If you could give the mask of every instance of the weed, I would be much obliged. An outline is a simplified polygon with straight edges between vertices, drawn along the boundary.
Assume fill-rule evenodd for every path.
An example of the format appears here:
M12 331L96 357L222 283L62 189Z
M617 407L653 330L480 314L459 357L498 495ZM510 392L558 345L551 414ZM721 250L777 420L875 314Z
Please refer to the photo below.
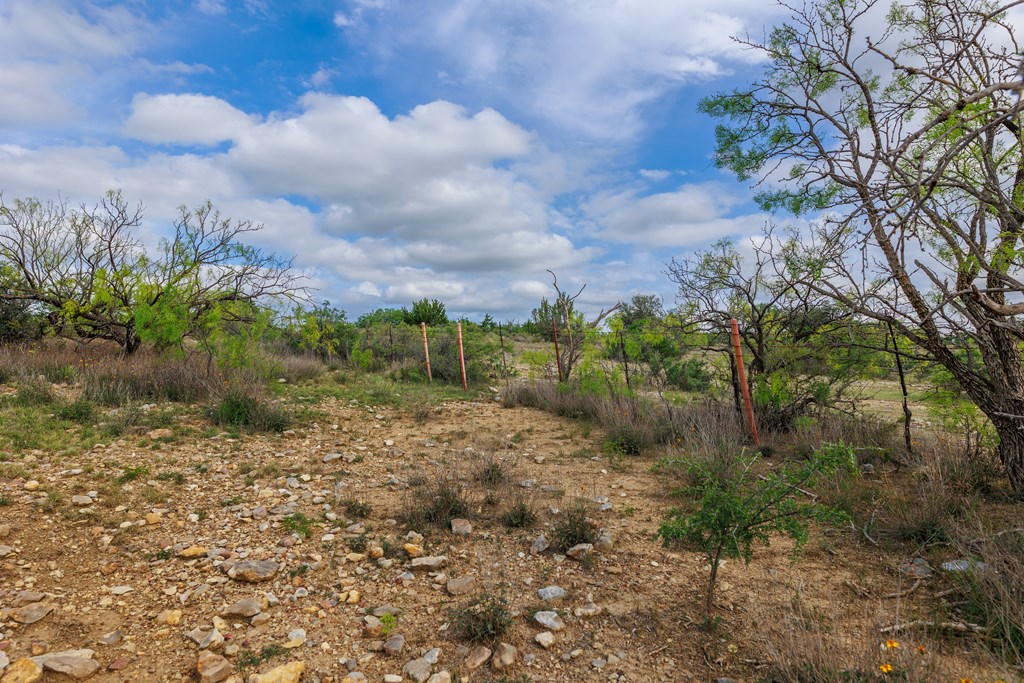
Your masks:
M0 496L0 507L5 507L10 505L11 503L11 499L7 496Z
M245 498L239 495L234 496L226 497L221 500L220 503L222 507L229 507L241 504Z
M598 537L598 527L587 517L591 507L584 501L580 500L576 502L564 511L562 518L555 526L553 530L553 539L556 546L564 550L571 548L576 545L587 543L591 544L595 543Z
M492 456L487 456L481 463L475 474L475 480L489 488L494 488L507 481L509 477L509 473L505 465Z
M296 534L304 538L308 537L312 532L314 520L300 512L296 512L283 518L282 523L283 528L290 533Z
M465 492L454 478L443 477L427 485L415 489L408 500L404 516L407 525L414 528L428 524L445 528L449 527L452 519L467 516L471 508Z
M157 504L165 502L167 499L166 493L156 487L150 486L146 486L141 493L143 499L152 504Z
M392 632L397 624L397 618L394 614L386 613L380 617L380 622L382 626L381 634L386 637Z
M273 658L287 653L289 651L279 644L272 644L262 648L258 654L249 650L245 650L240 653L237 661L239 668L250 668L257 667Z
M527 528L533 526L536 522L537 517L535 511L527 502L520 500L502 514L500 520L503 525L509 528Z
M451 613L451 622L455 625L458 636L470 642L493 642L505 633L511 626L513 618L508 606L507 600L502 596L491 594L482 594L465 605L453 609Z
M145 559L148 561L158 561L167 560L171 558L173 554L169 548L164 548L157 551L145 554Z
M184 484L186 482L186 478L184 474L178 471L166 471L159 473L156 477L156 479L162 481L170 481L180 485Z
M349 514L358 519L367 518L371 513L371 509L370 505L362 501L355 499L345 499L342 504L344 508Z
M281 432L288 428L291 420L289 415L282 409L249 393L231 389L209 412L210 417L215 424L236 427L243 427L257 431Z
M125 467L122 474L116 479L120 483L125 483L133 481L142 477L148 476L150 472L150 467L146 465L142 465L135 467Z
M348 539L347 544L350 551L357 553L361 553L365 552L368 546L368 537L366 533L360 534Z
M57 416L66 420L78 422L89 422L93 420L95 416L95 407L90 401L83 399L79 399L71 403L61 406L57 411Z
M20 406L25 407L43 406L51 404L56 400L49 386L41 382L30 382L19 386L15 398L15 403Z

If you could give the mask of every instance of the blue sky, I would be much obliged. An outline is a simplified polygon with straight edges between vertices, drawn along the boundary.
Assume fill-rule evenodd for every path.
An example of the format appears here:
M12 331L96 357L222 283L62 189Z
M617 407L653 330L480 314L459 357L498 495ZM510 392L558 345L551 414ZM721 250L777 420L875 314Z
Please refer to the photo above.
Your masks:
M258 245L293 257L325 297L354 316L377 307L407 305L423 296L442 299L453 313L524 319L550 288L549 268L567 290L588 284L582 302L594 310L639 293L660 293L670 305L674 291L663 273L666 261L720 237L755 234L767 219L752 206L748 189L712 167L713 123L695 112L698 99L747 79L759 65L730 38L748 31L758 35L779 18L777 6L762 0L293 0L196 0L192 2L0 0L0 185L6 198L32 196L94 203L107 189L118 188L145 205L149 239L168 227L177 207L211 199L225 214L264 223Z

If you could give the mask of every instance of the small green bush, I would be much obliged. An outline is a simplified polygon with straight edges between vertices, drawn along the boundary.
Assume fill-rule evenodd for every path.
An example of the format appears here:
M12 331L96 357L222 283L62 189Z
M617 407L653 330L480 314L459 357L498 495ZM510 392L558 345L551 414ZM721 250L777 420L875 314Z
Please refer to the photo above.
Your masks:
M588 517L590 506L584 501L577 501L564 511L562 518L555 526L553 530L553 539L556 547L566 550L574 546L587 543L591 544L595 543L598 537L598 528Z
M408 501L404 516L404 520L409 527L416 528L428 524L448 529L452 519L467 516L470 511L470 505L465 492L457 480L453 478L443 477L424 486L416 488Z
M290 533L293 533L305 538L309 537L313 529L314 520L299 511L283 518L282 521L282 527Z
M813 520L849 523L849 515L802 498L801 488L815 483L821 476L831 475L842 469L855 471L856 461L852 447L841 444L823 444L810 460L760 473L755 469L761 455L740 453L735 469L709 468L697 460L692 465L691 479L696 482L686 491L699 499L699 508L694 512L672 509L658 532L666 544L681 543L705 553L711 566L706 602L708 614L712 612L714 591L720 560L724 557L751 561L754 542L768 545L773 534L784 533L794 540L798 550L808 539L807 522Z
M282 432L290 426L290 417L286 411L274 405L251 394L231 389L210 411L210 417L215 424L234 427L243 427L256 431Z
M95 407L91 402L85 399L79 399L71 403L63 405L58 409L57 414L60 418L71 421L80 422L91 422L95 417Z
M509 528L527 528L533 526L536 522L537 517L533 508L526 501L519 501L504 512L501 516L500 520L503 525Z
M15 398L15 403L20 406L24 407L43 406L54 403L55 398L49 385L42 382L29 382L19 386Z
M508 601L502 596L490 594L482 594L465 605L453 609L451 613L451 622L455 625L457 634L462 638L470 642L493 642L508 631L514 619L508 607Z

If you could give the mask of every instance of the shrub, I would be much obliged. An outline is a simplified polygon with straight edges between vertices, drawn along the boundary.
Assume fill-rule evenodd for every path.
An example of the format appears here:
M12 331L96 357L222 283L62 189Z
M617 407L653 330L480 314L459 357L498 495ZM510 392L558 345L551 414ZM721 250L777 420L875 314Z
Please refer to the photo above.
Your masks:
M571 505L563 514L560 520L553 529L553 539L556 547L566 550L576 545L587 543L594 544L598 537L598 527L587 517L591 507L584 501L580 500Z
M236 427L243 427L258 431L282 432L289 427L290 417L287 412L275 405L244 391L233 389L228 391L210 411L210 417L215 424Z
M346 499L342 504L346 511L354 517L357 518L367 518L371 513L371 509L370 505L362 501L355 499Z
M407 525L414 528L429 524L445 528L449 528L452 519L467 516L470 510L470 505L465 492L457 480L452 477L443 477L424 486L413 489L403 516Z
M501 514L500 520L503 525L509 528L527 528L533 526L536 522L537 516L532 506L525 501L520 500L513 505Z
M507 481L509 477L509 473L504 464L492 455L489 455L481 460L475 473L475 477L476 481L488 488L495 488Z
M15 401L20 406L27 407L49 405L56 400L48 384L37 381L32 381L20 385L17 390Z
M63 405L58 409L57 414L62 419L79 422L91 422L95 416L95 407L90 401L83 399L79 399L71 403Z
M507 600L502 596L490 594L482 594L465 605L453 609L451 613L451 622L456 625L457 634L462 638L470 642L492 642L507 632L512 623L513 618L508 606Z
M665 380L668 385L689 392L706 392L711 388L712 377L703 360L696 358L684 360L670 361L665 365Z
M724 557L751 560L753 544L758 541L768 546L772 533L784 533L796 541L796 550L807 541L807 522L811 520L828 521L849 521L845 514L800 498L801 487L814 483L820 476L856 466L852 448L843 444L831 444L820 449L811 460L760 475L754 470L761 457L757 454L738 456L739 467L733 471L699 470L691 474L698 483L688 490L700 499L699 508L693 514L676 508L672 510L657 532L666 544L683 543L705 553L711 566L706 603L708 615L712 612L714 591L720 560Z
M313 529L314 520L313 520L301 512L297 512L282 518L282 527L287 531L305 538L309 537Z

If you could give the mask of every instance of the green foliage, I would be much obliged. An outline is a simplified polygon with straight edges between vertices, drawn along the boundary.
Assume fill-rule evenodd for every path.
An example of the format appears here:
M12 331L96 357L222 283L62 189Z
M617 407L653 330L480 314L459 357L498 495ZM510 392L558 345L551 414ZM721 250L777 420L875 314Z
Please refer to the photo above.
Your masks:
M305 538L309 537L313 530L314 520L299 511L287 516L282 519L282 526L287 532L295 534Z
M560 549L567 550L576 545L589 543L594 544L598 537L598 529L595 523L589 518L590 506L584 501L577 501L565 510L553 530L553 537L554 545Z
M484 594L475 598L467 604L456 608L451 611L451 621L455 626L458 636L470 642L493 642L508 631L514 621L506 599L503 595Z
M840 470L855 470L856 462L852 448L842 443L823 445L809 460L760 473L756 466L760 460L759 454L740 454L732 468L712 467L698 461L691 463L689 476L695 483L686 491L699 499L698 509L691 512L679 509L671 510L657 532L666 544L680 543L706 554L711 564L711 573L707 595L707 607L710 614L719 561L723 557L751 561L755 542L769 545L772 534L781 533L793 538L797 550L808 540L807 523L812 520L837 523L849 521L848 515L804 499L800 489Z
M215 424L233 427L244 427L257 431L283 432L290 424L291 418L285 410L263 399L241 390L233 388L226 393L217 404L210 409L209 416Z
M672 360L665 363L665 380L668 385L689 392L706 392L711 388L712 377L705 362L698 358Z
M393 631L397 624L398 619L393 613L386 613L380 617L380 622L382 627L381 634L386 637Z
M58 409L57 414L60 418L67 420L84 423L91 422L95 416L95 406L89 401L81 398L70 403L63 405Z
M429 524L443 528L449 528L453 518L467 517L471 508L465 492L457 480L451 477L441 477L422 487L413 490L404 513L404 520L409 527L415 529Z
M406 324L419 326L421 323L425 323L428 327L432 327L444 325L448 323L448 317L446 311L445 304L436 299L428 300L427 297L413 303L411 310L402 309L402 319Z
M537 518L536 513L531 505L525 501L520 500L503 512L500 518L500 522L505 526L509 528L525 528L532 527L536 522Z
M142 466L129 467L125 467L122 474L116 480L120 483L125 483L133 481L142 477L148 476L150 472L150 467L146 465L140 465Z

